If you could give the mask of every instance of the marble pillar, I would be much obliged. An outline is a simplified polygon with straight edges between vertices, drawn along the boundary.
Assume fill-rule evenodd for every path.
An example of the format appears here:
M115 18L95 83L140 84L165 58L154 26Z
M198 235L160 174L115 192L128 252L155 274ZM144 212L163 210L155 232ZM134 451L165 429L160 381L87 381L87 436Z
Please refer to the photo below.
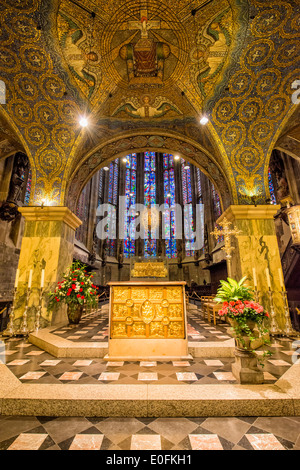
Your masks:
M29 299L28 320L29 329L32 329L37 311L40 291L42 269L45 269L44 298L41 316L41 327L59 323L66 319L66 309L62 307L56 311L47 311L47 305L48 295L49 291L53 291L58 281L62 279L63 274L71 264L73 260L74 241L76 228L82 224L81 220L77 217L66 207L52 206L45 207L24 207L18 208L25 220L25 227L22 242L18 267L19 271L19 278L15 308L15 325L17 329L22 321L22 316L24 311L30 270L33 272L31 294Z
M268 286L266 272L267 267L270 274L271 288L274 292L274 306L277 324L282 329L284 325L284 306L281 294L281 289L279 269L283 280L282 268L279 250L275 228L274 217L280 208L278 205L259 205L255 207L254 205L232 205L225 211L217 221L217 223L221 223L224 217L240 230L240 234L232 238L232 244L235 248L232 255L231 264L232 277L237 280L247 275L250 285L254 286L253 277L253 268L255 268L258 287L260 294L260 301L265 308L270 312L270 302L268 292Z

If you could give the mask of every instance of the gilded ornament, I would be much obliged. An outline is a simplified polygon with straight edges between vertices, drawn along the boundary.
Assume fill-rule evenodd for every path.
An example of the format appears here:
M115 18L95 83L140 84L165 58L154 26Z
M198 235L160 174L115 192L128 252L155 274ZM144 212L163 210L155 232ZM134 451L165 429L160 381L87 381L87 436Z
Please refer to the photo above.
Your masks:
M49 97L53 99L60 99L64 96L65 88L64 82L60 79L54 75L50 74L45 74L47 75L42 76L40 80L41 84L42 91L43 91L46 97Z
M230 93L237 95L241 95L243 99L248 96L252 89L253 85L254 79L253 75L249 72L238 71L231 79L229 83L229 89Z
M261 99L259 98L250 98L245 101L240 107L239 112L239 116L241 120L241 121L246 122L252 123L260 117L261 117L263 108L263 103Z
M258 40L253 42L244 54L244 57L242 57L242 62L245 66L247 68L255 67L253 68L259 67L266 63L267 61L272 55L274 51L274 45L273 41L265 39L261 39L263 40Z
M32 121L32 111L30 105L25 102L21 100L14 100L10 102L9 101L8 106L9 108L11 113L16 121L20 126L25 126L30 122Z
M51 126L57 123L58 119L58 114L55 107L51 104L46 102L41 101L43 102L36 103L34 107L34 114L37 122L38 121L39 121L46 126Z
M15 88L16 90L19 94L25 101L30 100L36 100L39 94L39 87L37 79L31 74L20 74L16 76L15 76L14 80Z
M152 322L155 316L155 309L154 304L153 304L148 300L147 300L141 305L140 312L140 316L144 322L144 323L148 324Z
M214 121L220 126L225 126L230 121L231 121L236 112L236 104L234 99L225 97L225 98L220 99L217 104L214 108L212 113Z
M36 46L26 45L21 47L20 52L20 56L22 60L26 65L26 67L32 70L40 73L48 69L53 68L49 57L44 50Z
M48 132L46 132L45 128L39 124L38 123L34 123L25 129L25 135L27 140L31 145L36 146L43 146L48 145L50 141L50 137Z
M0 55L0 71L3 71L7 73L15 73L19 71L21 67L19 59L17 55L13 51L8 48L1 46Z

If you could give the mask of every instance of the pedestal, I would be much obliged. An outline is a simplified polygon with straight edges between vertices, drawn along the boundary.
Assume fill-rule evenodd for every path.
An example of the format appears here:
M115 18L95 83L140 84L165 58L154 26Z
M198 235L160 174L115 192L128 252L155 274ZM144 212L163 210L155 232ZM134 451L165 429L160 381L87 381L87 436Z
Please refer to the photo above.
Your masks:
M269 312L271 307L270 303L269 290L266 277L266 269L269 270L271 287L273 294L273 300L276 319L279 328L283 328L285 323L284 311L284 303L281 294L281 283L279 275L279 269L281 273L283 279L281 261L275 229L274 217L280 208L278 205L259 205L256 207L253 205L232 205L225 211L217 221L217 223L221 223L224 217L235 225L242 232L233 238L234 249L231 262L232 272L232 278L239 280L246 275L250 285L254 286L253 277L253 267L256 271L257 282L260 293L260 302Z
M110 282L109 333L108 354L104 359L111 360L177 360L191 358L188 354L187 322L186 317L185 288L185 282Z
M81 221L66 207L52 206L50 207L21 207L19 210L25 219L25 228L21 248L18 268L20 273L18 286L17 301L15 307L15 322L19 328L25 307L28 279L28 274L31 268L33 272L32 281L31 292L28 309L28 319L30 330L34 328L35 319L39 309L40 299L41 271L45 268L45 276L44 281L45 293L43 307L40 312L41 327L45 327L54 322L59 323L67 320L66 313L66 307L55 312L56 318L53 318L53 312L47 311L47 292L54 289L58 281L61 280L63 274L71 264L73 260L75 229L81 225Z
M257 358L255 354L250 351L245 350L236 348L235 353L235 362L232 366L232 373L239 383L244 384L259 384L263 383L264 379L263 372L258 369L257 364Z

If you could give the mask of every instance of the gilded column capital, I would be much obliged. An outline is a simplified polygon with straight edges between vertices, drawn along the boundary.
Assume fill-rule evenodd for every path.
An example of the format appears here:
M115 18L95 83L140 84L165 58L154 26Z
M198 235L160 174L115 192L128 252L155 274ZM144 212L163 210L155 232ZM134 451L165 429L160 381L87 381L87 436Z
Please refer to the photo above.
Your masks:
M83 223L68 207L58 206L48 206L44 207L38 206L28 206L26 207L19 207L19 211L24 217L26 221L62 221L74 230L75 230Z
M243 220L266 219L273 219L275 215L279 210L281 206L279 205L273 205L267 204L269 205L256 205L258 206L250 205L233 205L229 206L217 220L217 224L220 224L224 218L231 222L238 220Z

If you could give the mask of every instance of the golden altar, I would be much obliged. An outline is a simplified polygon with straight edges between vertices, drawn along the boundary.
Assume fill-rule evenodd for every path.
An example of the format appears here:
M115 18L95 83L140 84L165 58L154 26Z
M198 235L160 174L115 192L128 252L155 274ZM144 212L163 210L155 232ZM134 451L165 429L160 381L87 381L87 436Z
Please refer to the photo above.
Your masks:
M185 282L174 282L167 281L155 282L145 281L131 282L109 282L110 289L109 326L108 359L131 359L138 360L172 358L186 358L188 354L185 291Z

